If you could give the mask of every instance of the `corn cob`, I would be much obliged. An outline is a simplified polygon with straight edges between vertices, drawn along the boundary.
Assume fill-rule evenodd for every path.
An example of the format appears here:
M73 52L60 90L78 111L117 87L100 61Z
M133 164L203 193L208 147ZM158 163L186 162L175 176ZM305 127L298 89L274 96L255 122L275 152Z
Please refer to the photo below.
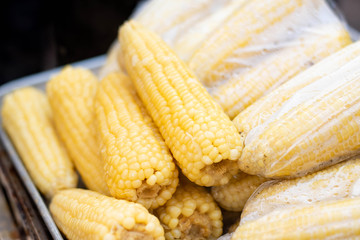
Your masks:
M89 190L79 189L69 189L61 191L55 195L50 204L50 211L58 227L66 236L69 240L76 239L119 239L149 239L154 239L159 240L164 239L164 231L157 218L149 213L142 205L122 200L118 200Z
M139 100L136 94L132 84L128 77L121 73L113 73L104 78L101 82L95 99L95 103L97 126L100 141L101 155L104 162L105 176L111 195L117 198L128 200L143 204L147 208L156 208L169 200L176 189L178 182L178 172L172 157L159 132Z
M251 105L239 114L233 121L238 130L241 134L245 138L250 130L263 123L283 105L285 101L289 99L295 92L321 78L329 75L353 59L360 55L360 42L350 44L350 45L323 60L307 70L299 74L289 81L274 90Z
M163 225L165 232L165 238L169 240L176 239L183 239L187 240L196 239L215 239L221 235L222 231L222 213L209 193L203 188L183 179L180 182L179 186L176 191L171 200L170 200L163 206L157 209L156 210L156 216L158 216L162 225Z
M280 178L287 178L301 176L321 169L357 154L360 148L360 123L357 119L360 115L360 57L357 57L336 71L327 76L320 79L296 92L268 121L249 132L239 164L241 170L250 174L260 175L265 177Z
M238 172L237 167L232 163L240 157L242 146L240 136L232 123L217 104L212 99L205 89L190 71L162 40L153 33L147 30L134 21L130 21L121 28L120 35L120 40L122 44L127 71L134 82L137 90L146 107L154 120L177 162L185 175L192 181L200 185L207 186L226 184L232 176Z
M47 198L51 198L58 190L75 187L77 183L77 176L72 164L65 150L61 144L56 134L54 129L51 109L45 94L35 88L27 87L15 91L5 96L2 108L2 117L3 125L17 150L30 176L37 187Z
M233 0L226 4L226 3L217 10L189 28L189 30L182 34L175 42L173 48L180 58L184 60L184 61L188 61L192 55L210 35L213 31L217 29L227 18L233 14L236 10L244 5L246 1L244 0Z
M237 75L231 78L224 84L213 90L212 95L216 102L220 104L225 112L231 119L235 117L243 110L265 94L288 80L292 77L328 56L332 53L351 43L350 37L345 29L339 25L330 24L317 27L317 32L305 33L295 40L289 43L290 47L285 48L272 54L260 63L243 74ZM318 34L320 32L325 34Z
M360 197L355 198L349 198L340 200L320 202L309 205L287 208L272 212L259 219L239 226L233 236L231 240L244 239L331 239L357 239L360 234Z
M251 195L256 189L259 186L267 180L267 179L260 177L256 176L248 175L244 173L240 172L231 179L227 184L220 186L216 186L211 188L211 193L216 202L224 209L230 211L242 211L243 208L246 202Z
M357 186L360 182L360 178L359 174L360 170L360 158L356 158L335 165L318 172L299 178L289 180L277 181L271 181L268 183L262 185L248 201L242 213L241 223L255 220L275 210L290 206L309 204L326 200L333 200L358 196L359 190Z
M95 116L93 104L98 84L98 80L89 70L81 68L74 68L67 66L57 75L51 78L46 87L48 98L53 111L55 127L67 149L69 154L81 176L86 186L90 189L104 194L109 195L109 191L105 181L103 165L100 158L98 146L96 141L95 120Z

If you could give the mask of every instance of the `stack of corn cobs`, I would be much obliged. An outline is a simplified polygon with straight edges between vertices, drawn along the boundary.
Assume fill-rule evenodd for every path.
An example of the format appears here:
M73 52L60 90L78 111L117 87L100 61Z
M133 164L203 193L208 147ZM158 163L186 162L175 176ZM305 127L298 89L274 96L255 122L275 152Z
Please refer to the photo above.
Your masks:
M360 238L360 160L356 157L360 149L360 43L353 43L343 25L324 0L152 0L137 12L132 19L120 27L118 41L109 53L107 61L98 76L86 69L67 66L47 83L46 94L34 88L29 87L17 90L5 97L2 108L3 125L12 140L37 187L50 202L49 208L57 225L68 239L217 239L223 234L230 239L321 239ZM224 226L223 220L231 212L238 212L234 226ZM88 190L76 188L78 179L75 168Z

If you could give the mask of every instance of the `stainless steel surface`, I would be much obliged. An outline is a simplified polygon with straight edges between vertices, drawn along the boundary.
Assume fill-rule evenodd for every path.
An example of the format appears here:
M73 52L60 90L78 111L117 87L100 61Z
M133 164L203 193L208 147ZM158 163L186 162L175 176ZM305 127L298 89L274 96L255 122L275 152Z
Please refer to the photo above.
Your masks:
M8 137L6 133L1 126L0 131L0 138L4 145L5 149L8 153L13 164L16 169L29 193L33 199L39 211L53 238L57 240L63 240L62 236L55 224L52 218L48 209L48 204L38 191L33 183L24 166L11 141ZM60 71L61 67L55 69L43 72L26 77L15 80L0 86L0 105L2 106L3 99L4 95L11 92L16 89L28 86L32 86L41 89L45 89L45 84L49 79L53 75ZM104 55L82 61L71 64L72 66L83 67L87 68L91 70L96 74L97 74L101 66L104 64L106 57ZM2 125L2 119L0 119L0 123L2 127Z

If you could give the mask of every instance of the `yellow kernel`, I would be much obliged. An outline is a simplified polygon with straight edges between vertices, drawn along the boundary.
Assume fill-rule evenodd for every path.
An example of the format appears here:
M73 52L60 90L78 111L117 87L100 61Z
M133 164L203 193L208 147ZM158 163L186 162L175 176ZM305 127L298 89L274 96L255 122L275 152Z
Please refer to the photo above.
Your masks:
M216 228L222 228L223 223L221 222L223 221L217 220L213 220L212 222L212 226L214 226Z
M165 235L165 239L170 240L174 240L174 238L171 232L166 232Z
M210 208L209 204L207 203L203 203L200 207L199 211L200 209L200 213L204 213L208 211Z
M215 159L216 159L219 153L217 148L215 146L209 154L209 157L214 160Z
M174 238L179 239L180 239L181 235L181 231L178 229L173 229L171 232L174 237Z
M144 171L145 178L149 178L152 174L153 176L154 170L155 169L150 168L146 169Z
M214 162L207 156L203 156L202 158L202 162L206 165L210 165Z
M170 222L171 218L171 216L169 215L165 215L163 219L161 220L166 224L168 224Z
M147 214L145 212L141 212L135 215L135 217L137 222L142 223L146 222L147 218Z
M129 178L130 180L134 180L137 179L137 171L133 170L130 170L129 173Z
M212 132L208 131L207 131L203 134L205 134L205 137L211 141L213 141L215 138L215 136Z
M123 222L123 224L124 228L128 230L132 229L135 225L135 219L132 217L126 217Z
M221 212L219 210L215 210L209 214L210 219L214 220L221 219Z
M204 155L208 155L213 149L213 146L211 145L208 146L202 149L202 151Z
M185 217L189 217L194 213L194 209L189 208L185 207L182 209L182 213Z
M134 188L138 188L142 185L142 181L140 180L136 180L132 182L132 187Z
M223 153L230 152L230 146L229 148L228 144L223 144L219 146L218 147L219 152L223 154Z
M176 228L178 224L179 220L175 218L172 218L168 224L168 226L172 229Z
M210 176L207 174L205 174L205 175L201 177L201 183L205 185L206 185L210 184L211 180L211 176Z
M237 160L240 156L240 152L238 150L234 149L230 150L230 155L229 159L232 160Z
M194 164L194 168L198 169L202 169L204 167L204 163L201 161L196 162Z
M156 225L152 222L150 222L146 225L145 229L147 232L151 232L155 229Z
M164 180L164 175L163 177L162 172L157 171L155 174L155 175L157 179L157 181L160 185Z
M158 198L156 199L159 206L161 206L165 204L166 202L166 201L163 197L159 196L160 197L156 197Z
M229 181L229 179L224 177L225 178L221 178L220 181L220 185L224 185L228 183Z
M172 193L168 190L164 190L161 194L161 196L167 199L170 199L172 195Z
M220 154L218 155L217 156L214 160L214 163L217 163L223 160L224 159L226 158L222 158L224 157Z
M177 218L181 213L181 209L180 209L177 207L173 206L169 209L169 213L172 218Z
M152 186L156 183L157 179L158 178L154 175L151 175L146 181L147 184L151 186Z

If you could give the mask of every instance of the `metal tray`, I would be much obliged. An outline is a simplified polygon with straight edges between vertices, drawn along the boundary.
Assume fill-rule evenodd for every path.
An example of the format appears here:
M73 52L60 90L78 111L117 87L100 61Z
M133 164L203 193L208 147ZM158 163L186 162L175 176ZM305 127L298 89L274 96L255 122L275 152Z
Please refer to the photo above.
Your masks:
M0 126L0 138L6 151L21 179L33 200L39 211L39 212L52 236L56 240L63 240L62 234L61 234L52 218L48 209L48 204L39 192L32 181L24 166L11 141L3 128ZM32 86L44 90L46 82L50 79L51 76L59 72L63 68L58 66L58 68L32 75L18 79L12 81L0 86L0 106L2 106L3 99L6 94L11 92L16 89L28 86ZM98 74L100 68L105 63L106 57L104 54L90 59L70 64L75 67L84 67L92 71L93 73ZM0 123L2 127L2 119L0 117Z

